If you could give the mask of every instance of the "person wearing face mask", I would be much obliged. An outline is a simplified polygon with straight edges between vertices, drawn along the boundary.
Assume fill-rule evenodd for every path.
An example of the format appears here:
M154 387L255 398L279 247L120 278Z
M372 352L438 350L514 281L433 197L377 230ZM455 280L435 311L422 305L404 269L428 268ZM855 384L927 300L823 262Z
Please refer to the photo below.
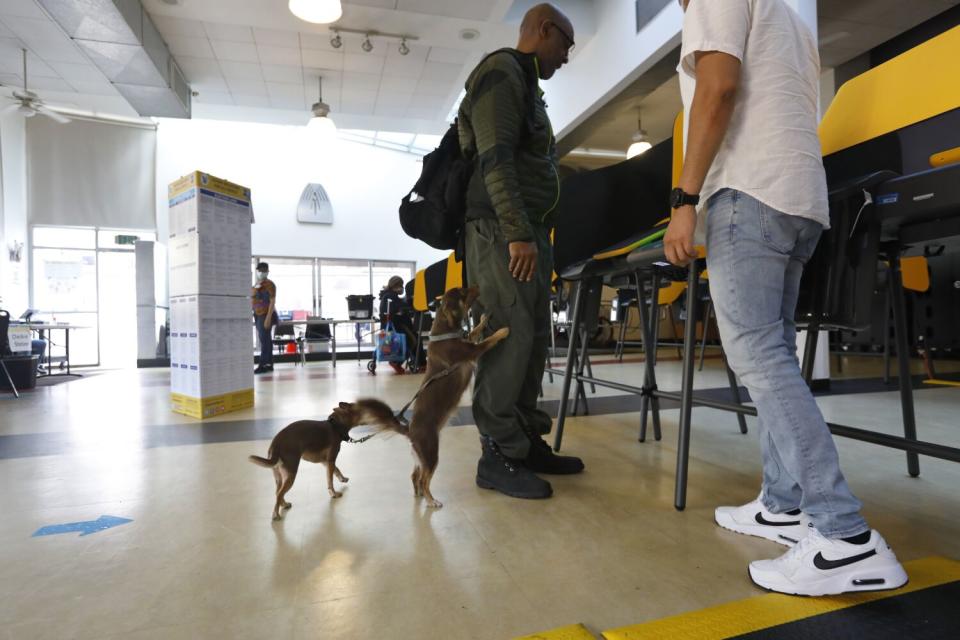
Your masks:
M738 533L765 538L792 548L777 559L752 561L748 574L756 584L771 591L812 596L898 588L908 577L884 538L867 524L840 468L836 446L816 402L802 376L797 358L795 312L803 268L814 252L823 229L829 226L827 189L817 129L820 69L817 41L797 13L782 0L681 0L684 16L679 74L686 122L684 166L671 202L674 212L664 240L666 257L674 264L685 265L695 258L694 239L698 206L706 215L706 242L711 294L728 363L748 390L758 412L763 474L760 496L745 505L716 508L716 524Z
M273 371L273 359L272 328L276 325L278 318L275 310L276 292L276 285L268 278L269 268L267 262L259 262L256 268L256 283L252 289L252 304L256 328L261 349L259 363L254 373L259 374Z
M549 344L552 253L549 234L560 193L556 144L539 81L551 78L567 61L574 44L574 28L569 18L552 4L537 4L523 17L517 48L500 50L486 57L470 75L458 116L460 145L465 157L473 161L474 168L466 196L465 255L468 284L479 286L479 305L488 317L488 333L508 326L510 337L478 360L472 410L481 436L482 453L476 479L477 485L519 498L547 498L553 493L550 483L535 474L574 474L585 468L580 458L557 456L542 438L552 427L551 417L536 406Z

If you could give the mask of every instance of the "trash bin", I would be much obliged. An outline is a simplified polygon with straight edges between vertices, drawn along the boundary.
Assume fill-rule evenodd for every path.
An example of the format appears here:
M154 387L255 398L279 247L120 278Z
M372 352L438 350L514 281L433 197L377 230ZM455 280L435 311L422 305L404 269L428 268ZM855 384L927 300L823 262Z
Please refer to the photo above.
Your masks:
M348 315L349 319L358 319L356 320L371 319L373 316L374 295L348 295L346 297L348 304Z
M36 354L27 356L11 356L3 357L2 360L12 380L18 391L35 388L36 384L36 372L39 358ZM11 387L7 378L0 367L0 390L11 391Z

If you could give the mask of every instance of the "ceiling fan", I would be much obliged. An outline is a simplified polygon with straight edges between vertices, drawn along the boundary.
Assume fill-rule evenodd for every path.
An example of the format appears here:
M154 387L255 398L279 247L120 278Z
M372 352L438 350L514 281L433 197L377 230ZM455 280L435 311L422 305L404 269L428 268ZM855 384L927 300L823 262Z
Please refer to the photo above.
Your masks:
M69 118L55 111L44 104L37 94L27 89L27 50L22 48L24 75L24 86L22 91L14 90L10 99L14 101L0 111L0 115L17 111L25 117L32 117L38 114L42 114L60 123L66 123L71 122Z

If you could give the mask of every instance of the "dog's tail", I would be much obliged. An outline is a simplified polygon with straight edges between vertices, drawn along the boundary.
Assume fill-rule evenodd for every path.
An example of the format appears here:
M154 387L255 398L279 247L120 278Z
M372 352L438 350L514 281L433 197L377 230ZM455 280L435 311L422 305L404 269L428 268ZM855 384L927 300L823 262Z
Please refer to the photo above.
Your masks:
M392 431L404 435L408 435L408 426L402 422L398 420L393 410L386 404L379 400L371 398L364 398L356 401L355 405L363 411L367 419L371 421L373 426L380 431Z
M254 455L250 455L248 458L250 462L264 467L271 468L275 467L280 461L279 457L273 456L269 459Z

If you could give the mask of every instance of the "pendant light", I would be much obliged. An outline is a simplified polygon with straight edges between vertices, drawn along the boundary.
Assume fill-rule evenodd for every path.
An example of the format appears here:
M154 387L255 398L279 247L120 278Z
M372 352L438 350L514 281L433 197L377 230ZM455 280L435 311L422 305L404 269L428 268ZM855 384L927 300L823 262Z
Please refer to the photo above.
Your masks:
M340 0L289 0L288 8L298 18L307 22L322 24L327 24L339 20L342 15L342 8Z
M336 137L337 131L335 124L329 116L330 108L322 99L322 77L318 77L318 102L314 103L311 108L312 116L307 125L309 131L323 141L329 141Z
M642 127L642 123L640 115L638 113L638 130L633 136L632 143L628 149L627 154L627 158L630 159L642 154L652 148L652 144L649 142L646 131Z

